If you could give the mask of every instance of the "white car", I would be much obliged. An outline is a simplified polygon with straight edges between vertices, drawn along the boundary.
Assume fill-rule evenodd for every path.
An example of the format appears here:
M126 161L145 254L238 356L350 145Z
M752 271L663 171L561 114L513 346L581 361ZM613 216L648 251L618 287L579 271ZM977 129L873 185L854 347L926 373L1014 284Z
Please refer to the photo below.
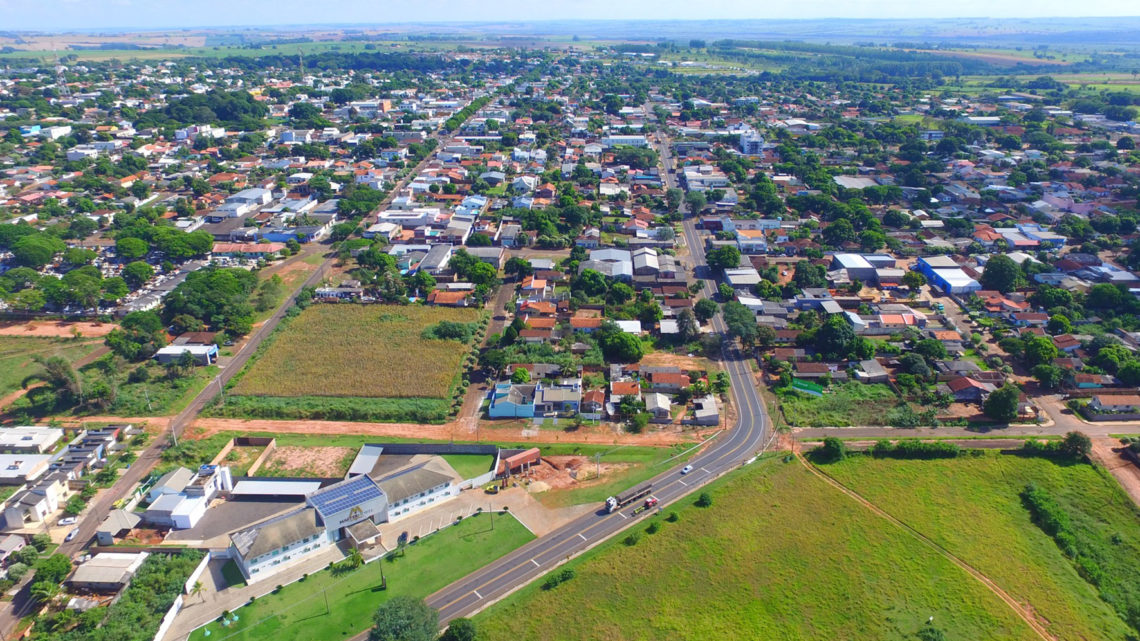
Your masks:
M69 542L73 540L79 533L79 529L75 528L68 533L63 542Z
M77 522L77 517L66 517L59 520L58 525L63 526L72 525Z
M681 475L685 475L689 473L693 470L693 466L691 465L686 465L681 471Z

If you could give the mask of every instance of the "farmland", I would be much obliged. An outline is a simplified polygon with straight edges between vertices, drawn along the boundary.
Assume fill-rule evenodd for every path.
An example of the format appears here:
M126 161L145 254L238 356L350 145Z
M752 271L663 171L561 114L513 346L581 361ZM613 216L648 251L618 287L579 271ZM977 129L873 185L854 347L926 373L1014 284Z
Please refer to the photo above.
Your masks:
M446 415L449 398L468 348L455 341L424 338L423 330L442 321L472 323L480 320L478 311L414 306L314 305L283 325L234 382L222 413L228 415L263 416L395 420L403 415L438 421Z
M1032 630L995 595L953 563L836 490L797 464L770 457L709 487L714 505L701 510L688 502L677 508L678 521L661 520L657 534L642 533L632 547L616 541L599 547L570 564L577 576L551 591L532 584L476 617L481 639L689 639L768 638L791 639L913 639L931 615L947 639L1036 639Z
M1054 497L1075 525L1105 538L1098 561L1106 574L1123 567L1123 576L1134 584L1135 568L1140 559L1140 523L1136 509L1112 479L1090 465L1062 465L1047 460L988 453L984 456L932 461L879 460L858 456L821 468L893 516L914 527L985 574L1019 601L1030 605L1058 639L1124 639L1134 634L1097 595L1097 589L1084 580L1050 537L1034 525L1019 493L1031 482Z
M364 630L370 625L372 614L379 605L398 594L421 598L533 539L533 535L510 515L496 515L493 529L488 515L479 514L429 536L406 548L404 553L389 560L376 561L343 575L324 570L263 597L234 611L238 622L225 627L216 621L194 632L190 637L193 641L249 640L274 639L278 641L340 641ZM381 571L388 582L388 590L379 590Z

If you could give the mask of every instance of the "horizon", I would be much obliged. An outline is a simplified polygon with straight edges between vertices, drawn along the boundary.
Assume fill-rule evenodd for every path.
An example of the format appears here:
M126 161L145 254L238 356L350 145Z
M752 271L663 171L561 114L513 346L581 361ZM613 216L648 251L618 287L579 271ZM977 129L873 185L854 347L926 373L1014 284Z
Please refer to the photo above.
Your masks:
M528 25L576 22L710 22L725 21L804 22L816 20L903 21L992 20L1026 19L1041 20L1102 20L1140 17L1134 3L1123 0L1105 0L1077 5L1059 0L991 2L984 0L965 0L949 5L915 5L904 0L857 0L839 9L825 0L806 0L793 6L766 7L735 0L711 0L698 6L678 0L633 0L617 6L600 0L580 0L539 7L521 0L491 0L477 5L463 0L400 0L379 5L362 0L339 0L318 5L294 0L251 0L237 4L211 0L201 0L193 3L177 0L139 2L135 0L0 0L0 13L6 17L4 30L10 33L124 32L217 29L250 29L261 30L313 28L342 26L373 27L402 27L422 25Z

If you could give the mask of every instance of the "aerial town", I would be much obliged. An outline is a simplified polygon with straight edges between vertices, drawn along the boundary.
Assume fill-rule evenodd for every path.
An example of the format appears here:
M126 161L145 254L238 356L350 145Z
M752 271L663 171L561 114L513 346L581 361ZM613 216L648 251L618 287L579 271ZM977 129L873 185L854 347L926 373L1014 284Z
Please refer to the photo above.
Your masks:
M476 29L421 35L397 30L238 31L0 36L0 638L63 641L637 639L1136 639L1140 628L1140 19L1041 24L1057 41L1028 30L1003 46L978 46L969 25L931 23L946 37L891 36L892 21L844 40L729 37L703 23L662 24L659 33L552 24L526 37Z

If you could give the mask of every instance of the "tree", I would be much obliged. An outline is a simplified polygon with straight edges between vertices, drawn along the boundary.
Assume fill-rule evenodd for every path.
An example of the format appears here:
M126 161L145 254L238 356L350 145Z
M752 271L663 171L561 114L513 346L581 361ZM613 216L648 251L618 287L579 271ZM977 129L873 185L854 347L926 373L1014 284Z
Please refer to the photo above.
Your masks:
M520 279L533 274L534 270L529 261L521 257L515 257L508 259L504 267L504 273L514 276Z
M825 243L834 247L839 247L845 243L854 241L856 238L855 228L849 220L842 218L833 222L824 229L822 233L822 238Z
M1016 419L1018 415L1020 392L1019 388L1007 383L1000 388L991 393L983 404L983 414L990 418L1003 423L1008 423Z
M842 460L846 457L846 451L845 444L839 439L835 437L826 437L823 441L821 445L812 452L813 458L820 462L834 462Z
M729 245L724 245L708 252L706 256L707 264L711 267L722 269L731 269L739 266L741 256L740 252L736 247Z
M72 569L72 563L70 559L67 555L57 553L43 560L36 567L36 579L59 585L70 573Z
M703 210L707 203L706 197L700 192L691 191L686 194L684 199L690 213L696 214Z
M757 336L757 326L755 314L744 305L736 301L730 301L724 305L723 316L727 330L727 335L731 338L739 338L746 347L754 344Z
M524 368L520 367L514 370L511 377L511 382L515 384L523 384L527 383L531 380L529 371Z
M1038 365L1050 363L1060 355L1059 350L1050 338L1045 336L1031 336L1024 340L1024 358L1028 367L1032 368Z
M482 262L478 262L469 269L466 278L475 285L491 285L495 283L497 279L497 273L494 267L488 263Z
M814 343L817 351L826 359L839 359L846 358L851 354L855 344L856 336L854 330L843 314L836 314L829 317L816 334Z
M141 239L133 237L124 237L116 240L116 252L120 258L127 260L135 260L141 258L147 254L149 250L147 242Z
M438 613L424 603L422 599L417 599L401 595L392 598L378 608L373 618L374 626L369 634L369 641L435 641L438 631Z
M1005 293L1016 289L1022 278L1020 267L1008 256L1001 253L990 258L986 265L981 277L981 283L986 289L990 289Z
M1063 368L1048 364L1040 364L1032 368L1031 373L1043 388L1050 389L1057 389L1063 383L1066 373Z
M1055 314L1050 317L1047 326L1047 331L1051 334L1055 335L1064 334L1069 334L1072 330L1072 325L1070 321L1066 316L1059 314Z
M62 240L45 234L37 234L21 237L13 243L11 249L15 261L20 265L37 269L50 263L56 254L65 250L66 246Z
M612 331L605 334L598 341L600 347L606 360L610 362L625 363L634 363L640 361L643 355L643 346L638 337L615 328L616 331Z
M477 631L474 622L466 618L460 617L451 621L448 628L440 637L439 641L476 641L477 637Z
M940 340L934 339L924 339L915 344L914 351L925 358L930 361L939 360L946 358L947 352L945 345Z
M1071 431L1064 436L1059 447L1060 452L1076 460L1083 460L1087 458L1091 452L1092 445L1091 440L1087 435L1078 431Z
M123 268L122 275L123 279L132 287L137 288L149 281L154 275L154 270L149 264L143 261L134 261L129 263Z
M46 580L37 580L30 588L30 595L37 603L44 604L50 602L59 593L60 585Z
M693 309L697 319L702 323L708 322L718 311L718 306L714 301L704 298L695 302Z
M703 492L699 495L695 505L698 507L704 508L711 507L713 503L713 500L711 496L708 492Z
M1140 360L1132 359L1120 365L1116 373L1117 378L1126 385L1131 386L1135 386L1140 385Z
M904 273L902 280L902 284L912 290L917 290L927 283L924 275L917 271L909 270Z
M700 334L700 325L692 309L682 309L677 318L678 336L681 341L687 343L697 339Z
M1114 309L1120 306L1123 301L1123 295L1120 289L1113 285L1108 283L1100 283L1092 286L1088 292L1086 299L1086 305L1091 308L1100 309Z

